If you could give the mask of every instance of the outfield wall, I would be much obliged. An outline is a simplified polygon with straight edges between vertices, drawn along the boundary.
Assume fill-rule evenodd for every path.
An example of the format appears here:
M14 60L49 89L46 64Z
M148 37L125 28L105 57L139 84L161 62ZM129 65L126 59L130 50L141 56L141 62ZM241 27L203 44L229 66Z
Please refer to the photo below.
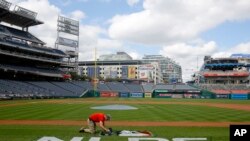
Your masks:
M199 99L229 99L242 100L246 100L250 99L250 94L242 94L238 93L228 94L217 94L207 91L198 91L194 92L188 91L184 92L178 91L179 92L174 91L164 90L155 90L152 92L147 92L143 93L139 92L122 92L104 91L95 91L91 90L83 97L106 97L106 98L110 97L130 98L176 98L174 99L180 98Z

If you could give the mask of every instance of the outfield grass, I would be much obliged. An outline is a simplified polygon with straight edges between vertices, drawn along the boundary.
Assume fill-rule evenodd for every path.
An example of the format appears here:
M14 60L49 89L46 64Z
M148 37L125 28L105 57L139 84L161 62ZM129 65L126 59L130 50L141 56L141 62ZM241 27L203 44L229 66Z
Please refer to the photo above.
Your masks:
M250 117L250 112L246 111L237 110L220 108L204 106L194 105L162 104L148 104L126 104L138 108L138 110L113 111L111 110L102 110L103 112L110 113L115 121L152 121L232 121L236 122L241 121L249 121ZM93 106L97 106L108 105L106 104L94 104L86 103L88 104L80 103L49 103L36 101L38 102L26 105L19 105L7 107L0 107L0 112L1 114L0 119L20 119L43 120L47 119L52 120L82 120L87 118L91 113L101 111L99 110L94 110L89 108Z
M186 105L174 103L172 104L149 104L149 102L173 102L208 103L217 103L245 105L250 105L250 100L227 100L205 99L135 99L127 98L129 99L99 98L89 98L87 99L74 99L28 100L0 101L0 120L12 120L10 119L19 120L85 120L88 116L90 114L94 112L100 112L111 113L113 121L168 121L173 122L177 121L218 122L250 122L250 112L248 111L204 106L194 105ZM44 126L32 125L0 125L0 141L36 141L43 136L55 136L66 141L69 141L72 137L79 136L87 137L82 141L87 141L91 135L81 134L77 132L81 125L77 126L62 126L48 125ZM117 130L127 129L134 130L149 130L157 134L157 137L166 138L170 139L174 137L207 137L211 141L229 141L229 127L112 127ZM139 108L137 110L120 111L102 110L93 110L89 107L96 106L107 105L114 102L121 103L128 101L132 103L125 104ZM127 138L115 137L105 137L100 141L118 140L127 141ZM136 102L145 102L138 104Z
M60 139L65 141L69 141L74 137L84 137L83 141L88 141L92 135L80 133L78 133L79 126L26 126L28 125L16 126L13 125L9 126L1 126L0 124L0 141L36 141L40 138L44 136L49 136L56 137ZM210 141L228 141L229 139L229 129L227 128L221 127L113 127L113 129L118 130L125 130L123 129L132 130L144 130L146 129L151 131L151 132L155 133L155 137L159 138L163 138L167 139L171 141L172 138L179 137L189 137L193 138L195 137L200 138L200 137L209 139L207 140ZM105 137L101 136L101 141L128 141L128 137L116 137L118 136ZM93 136L95 137L100 137L98 134Z

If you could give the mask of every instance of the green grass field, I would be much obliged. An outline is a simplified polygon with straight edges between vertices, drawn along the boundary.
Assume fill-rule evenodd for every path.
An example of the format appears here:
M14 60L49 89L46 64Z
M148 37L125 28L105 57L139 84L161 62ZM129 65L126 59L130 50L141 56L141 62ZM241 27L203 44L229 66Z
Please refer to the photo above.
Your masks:
M88 98L84 99L62 99L40 100L24 100L0 101L0 121L4 122L10 120L38 120L44 121L53 120L74 121L79 121L79 123L84 123L90 113L101 112L110 113L112 116L112 122L121 122L125 121L132 122L138 121L157 122L175 122L190 121L199 123L202 122L214 122L219 123L223 122L250 123L250 111L230 108L225 108L205 105L205 104L218 103L234 105L250 106L250 100L226 100L204 99L138 99L100 98ZM44 136L54 136L65 141L69 141L74 137L84 137L83 141L88 141L91 135L78 133L78 129L82 126L81 124L77 125L27 125L23 124L19 125L5 123L5 124L0 125L0 141L35 141ZM118 130L128 129L131 130L149 130L154 133L157 138L166 138L170 140L175 137L205 137L210 141L229 141L229 127L222 126L220 127L212 127L170 126L146 126L112 126L113 129ZM139 109L137 110L117 111L107 110L93 110L89 108L93 106L109 105L110 104L124 104L136 107ZM114 136L110 137L101 137L101 141L127 141L128 137L121 137ZM205 103L202 105L197 105L197 103Z

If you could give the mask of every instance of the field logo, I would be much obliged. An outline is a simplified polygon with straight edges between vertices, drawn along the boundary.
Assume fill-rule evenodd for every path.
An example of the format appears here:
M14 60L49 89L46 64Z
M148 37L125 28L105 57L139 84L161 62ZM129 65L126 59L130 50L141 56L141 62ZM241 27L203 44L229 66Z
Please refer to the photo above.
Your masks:
M170 141L170 140L162 138L128 138L128 141L146 141L144 140L151 141ZM173 138L172 141L207 141L207 138ZM55 137L43 137L38 140L36 141L64 141ZM74 137L69 141L82 141L83 139L83 137ZM101 141L101 137L92 137L88 140L91 141Z

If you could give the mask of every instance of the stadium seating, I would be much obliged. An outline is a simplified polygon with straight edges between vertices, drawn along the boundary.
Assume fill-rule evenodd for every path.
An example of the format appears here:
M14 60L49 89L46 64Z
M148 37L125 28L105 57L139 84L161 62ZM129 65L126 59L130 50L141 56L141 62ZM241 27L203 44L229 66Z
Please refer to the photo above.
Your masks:
M62 82L50 81L52 82L44 81L22 81L8 80L0 79L0 94L6 96L18 98L29 97L44 97L42 98L51 97L79 97L85 93L86 93L86 89L74 84L74 82ZM82 81L78 81L77 83L82 84L86 84L86 83ZM90 88L85 87L88 89Z
M71 81L67 82L51 81L22 81L10 80L0 79L0 96L2 97L25 98L35 97L37 98L42 97L40 98L59 97L80 97L86 94L89 90L93 90L93 86L91 82L81 81ZM105 82L107 83L102 83L97 85L97 90L101 92L102 91L120 92L137 93L137 92L142 93L149 93L153 92L154 89L169 90L185 90L189 91L196 90L200 90L194 87L182 84L170 85L159 84L161 85L145 84L141 85L137 84L126 84L118 82ZM244 92L241 90L237 90L239 91L234 90L235 93L240 92ZM216 90L219 92L224 92L226 91L220 90ZM244 93L248 93L245 90Z
M143 84L142 87L145 93L146 92L152 92L153 90L154 85L149 83L150 84Z
M93 89L93 85L89 82L83 81L74 81L70 83L74 83L72 84L76 85L84 89L88 90L92 90Z
M130 92L143 92L143 90L141 86L142 85L136 84L124 84L126 88L127 87L128 88Z
M0 25L0 31L5 33L9 35L10 36L18 38L23 39L34 42L44 44L43 42L28 32L27 32L20 30L12 28L2 25Z
M99 91L111 91L107 85L105 84L101 84L99 83L97 87Z
M245 84L200 84L197 86L203 89L211 91L218 94L222 94L223 92L223 94L238 93L246 93L246 94L250 92L250 87L249 87Z
M77 85L72 84L74 83L64 82L50 82L53 84L59 87L68 91L70 91L76 95L74 96L79 96L84 93L85 89Z
M35 81L37 82L30 81L29 83L39 87L42 88L55 92L52 94L56 97L74 97L77 95L74 92L66 90L67 89L62 88L52 84L53 83L47 82Z
M7 96L12 95L12 97L47 97L51 96L50 92L45 90L38 87L33 86L21 81L6 80L2 80L0 79L1 92L2 91L4 91Z
M183 84L184 85L175 85L175 89L182 90L196 90L198 89L191 86Z
M13 70L19 72L28 72L32 74L39 74L45 76L49 76L64 77L62 76L63 72L59 70L47 69L34 68L30 67L16 66L12 65L0 64L0 68L4 69Z
M110 89L111 91L120 92L129 92L131 91L122 84L124 83L114 82L107 82L106 84Z
M167 85L159 84L154 86L156 87L153 89L174 89L174 85Z

